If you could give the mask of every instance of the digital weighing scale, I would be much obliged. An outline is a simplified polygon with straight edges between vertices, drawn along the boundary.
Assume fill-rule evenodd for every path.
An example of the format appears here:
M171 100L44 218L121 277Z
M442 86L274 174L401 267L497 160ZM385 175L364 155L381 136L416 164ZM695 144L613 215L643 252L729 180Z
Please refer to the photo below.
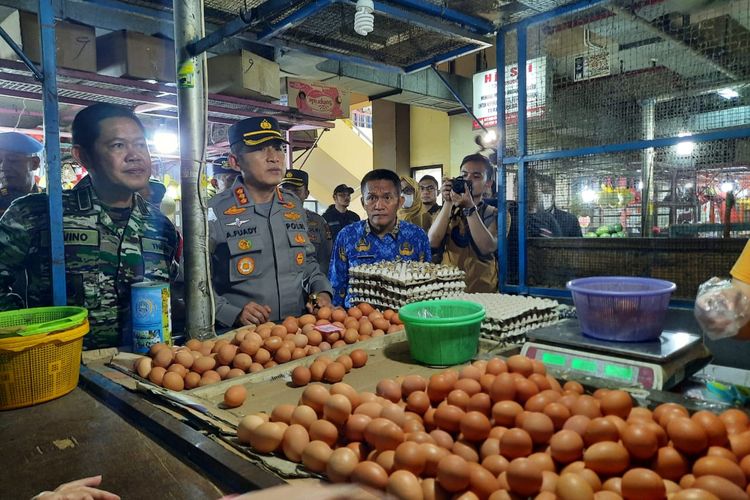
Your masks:
M646 342L616 342L601 340L583 335L578 320L569 318L551 326L527 332L527 340L520 354L543 362L547 368L560 375L576 373L595 378L605 379L622 385L657 390L669 389L699 370L710 361L711 355L704 345L702 336L682 330L665 330L658 340Z

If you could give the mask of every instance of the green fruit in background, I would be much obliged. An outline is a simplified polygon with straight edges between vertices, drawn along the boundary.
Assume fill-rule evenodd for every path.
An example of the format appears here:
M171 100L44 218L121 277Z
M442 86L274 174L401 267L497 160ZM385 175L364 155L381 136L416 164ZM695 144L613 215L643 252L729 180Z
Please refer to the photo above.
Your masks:
M609 234L610 232L610 227L607 225L602 225L604 226L600 226L596 231L596 234L600 236L604 235L605 234Z
M623 226L619 223L617 223L612 226L611 227L611 231L609 232L623 232Z
M586 238L597 238L598 236L596 232L588 232L584 234L585 239Z
M623 231L621 231L617 233L619 237L624 238L628 237L627 236L627 233Z
M603 233L598 236L600 238L610 238L613 236L608 233Z

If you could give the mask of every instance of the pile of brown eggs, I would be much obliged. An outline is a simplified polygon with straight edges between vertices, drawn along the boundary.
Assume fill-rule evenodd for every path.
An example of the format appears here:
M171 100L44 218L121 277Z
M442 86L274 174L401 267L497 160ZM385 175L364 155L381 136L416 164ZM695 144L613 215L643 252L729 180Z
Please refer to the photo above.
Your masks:
M333 482L354 482L385 491L400 499L519 499L560 500L661 499L686 500L747 499L750 488L750 420L747 414L734 408L718 415L703 410L690 415L682 405L667 402L652 410L634 406L628 392L600 389L589 396L578 382L569 381L562 387L539 362L519 355L503 360L478 361L457 371L450 369L427 378L416 375L379 381L375 392L359 392L346 383L337 383L329 388L319 384L307 385L297 405L280 404L269 414L252 414L240 420L237 438L258 453L278 453L314 472L325 474Z
M317 311L317 315L307 314L297 318L288 316L280 325L270 322L259 325L252 325L240 328L231 340L189 340L184 347L172 347L159 343L152 346L147 357L140 357L134 363L132 370L153 383L175 391L203 386L273 367L277 365L318 353L398 331L403 328L396 312L391 310L379 311L368 304L362 303L350 309L323 307ZM342 331L320 332L315 326L335 325Z

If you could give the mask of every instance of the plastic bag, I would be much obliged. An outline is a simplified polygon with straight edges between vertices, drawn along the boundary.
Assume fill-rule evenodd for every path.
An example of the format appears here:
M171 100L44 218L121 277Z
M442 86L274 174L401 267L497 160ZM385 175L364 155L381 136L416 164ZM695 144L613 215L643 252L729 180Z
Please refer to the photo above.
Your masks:
M731 279L722 279L714 277L699 286L694 309L695 317L706 335L712 340L716 340L735 336L739 331L750 319L750 298L732 283Z

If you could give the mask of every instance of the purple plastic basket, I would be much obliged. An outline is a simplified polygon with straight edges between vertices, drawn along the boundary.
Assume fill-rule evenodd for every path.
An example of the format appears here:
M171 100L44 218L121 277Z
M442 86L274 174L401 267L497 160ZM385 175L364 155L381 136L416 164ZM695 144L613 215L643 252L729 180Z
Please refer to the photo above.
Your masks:
M676 288L675 284L669 281L647 278L610 276L581 278L569 281L566 286L571 291L581 328L584 334L598 339L622 342L637 342L655 340L661 335L671 295Z

